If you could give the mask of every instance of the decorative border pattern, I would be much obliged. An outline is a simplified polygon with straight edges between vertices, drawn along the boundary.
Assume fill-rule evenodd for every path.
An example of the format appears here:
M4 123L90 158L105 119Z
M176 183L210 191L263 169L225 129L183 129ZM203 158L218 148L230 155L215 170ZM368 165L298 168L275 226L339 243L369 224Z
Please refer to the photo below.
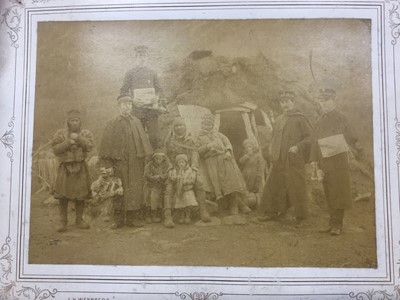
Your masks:
M10 122L8 123L8 127L10 127L10 129L6 130L4 134L0 137L0 141L2 142L6 149L8 149L7 156L10 160L12 163L13 161L13 154L14 134L14 130L13 132L14 127L14 123L15 117L12 117Z
M36 286L34 288L26 286L21 286L21 288L17 290L17 283L9 278L12 273L13 259L11 252L11 237L7 236L5 241L0 250L0 265L2 273L0 279L1 286L0 289L0 300L14 300L25 299L43 300L50 297L54 298L58 291L54 289L51 291L47 289L42 289ZM19 33L21 29L22 4L22 0L10 0L11 6L5 9L5 11L1 16L2 18L0 22L1 24L5 24L8 29L7 33L11 43L11 47L15 48L15 59L16 59L19 46ZM8 125L9 129L0 137L0 140L8 151L7 155L12 165L13 159L13 148L15 135L14 134L14 123L15 117L14 113Z
M50 290L48 289L42 289L36 286L34 288L26 286L22 286L18 290L16 281L8 280L12 273L13 257L11 253L11 237L7 236L5 242L0 249L0 265L1 269L0 278L1 282L0 291L0 300L18 300L22 297L37 300L43 300L49 298L54 298L58 291L57 289ZM22 4L17 0L8 0L15 5L5 9L5 12L1 16L0 23L5 24L8 29L7 33L11 42L11 46L18 50L19 33L21 29L21 5L15 3ZM393 299L400 300L400 285L394 286L394 294L391 294L385 290L370 290L363 292L356 293L352 292L347 295L352 299L361 300L370 300L374 299L389 300ZM400 14L399 10L400 4L400 0L385 0L393 6L389 10L389 26L393 39L391 43L394 47L400 37ZM225 295L221 292L217 293L195 292L190 293L184 292L181 293L177 291L173 294L180 299L185 300L216 300ZM15 117L13 116L8 124L9 129L0 137L0 140L7 150L7 156L13 163L14 127L14 123ZM397 156L397 163L400 164L400 122L396 122L396 144L398 149ZM45 4L52 0L32 0L32 4Z
M12 272L12 264L13 260L11 252L11 239L8 235L5 242L2 246L0 250L0 266L3 273L0 278L1 285L0 290L0 300L17 300L27 298L27 299L42 300L46 299L50 297L54 298L58 291L55 288L51 291L47 289L42 289L36 286L36 284L34 288L26 286L21 286L20 290L16 290L17 285L15 281L9 280L9 278ZM18 298L23 297L25 298Z
M223 293L211 293L199 292L187 293L185 292L181 293L177 292L176 291L175 296L178 297L183 300L189 299L192 300L216 300L223 296Z
M381 291L370 290L366 292L361 292L356 294L352 292L348 295L351 299L362 300L373 300L377 299L382 300L399 300L400 298L400 290L399 285L395 285L397 286L394 286L394 294L389 294L389 293L385 291L387 290Z
M19 33L21 29L20 22L21 24L21 15L22 15L20 11L21 7L20 5L13 5L13 6L6 8L4 13L0 16L2 17L1 23L5 23L5 24L9 30L7 33L8 34L11 41L11 46L17 48L19 47L18 43L17 43L19 39Z

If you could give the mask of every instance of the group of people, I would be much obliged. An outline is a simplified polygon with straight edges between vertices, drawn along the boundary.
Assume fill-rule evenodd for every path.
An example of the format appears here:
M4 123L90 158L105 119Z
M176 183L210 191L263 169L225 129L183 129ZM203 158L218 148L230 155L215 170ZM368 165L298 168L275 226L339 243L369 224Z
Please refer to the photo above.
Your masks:
M273 165L263 192L262 210L266 213L258 218L261 221L276 220L283 216L289 207L294 207L295 227L303 227L303 221L309 216L307 205L308 197L305 163L310 162L313 172L313 178L322 182L329 213L329 225L319 231L336 235L340 235L343 227L344 211L352 206L352 201L349 159L349 155L353 149L359 157L363 154L363 150L356 137L355 131L345 116L336 109L336 92L332 89L321 89L318 99L321 115L313 126L309 121L295 106L295 94L291 92L284 92L280 98L280 103L283 113L275 122L272 140L270 146L270 158Z
M322 181L329 209L330 221L328 227L322 230L333 235L341 235L345 209L351 206L350 170L348 161L349 145L358 152L362 151L352 127L344 115L336 110L336 92L330 88L321 90L318 100L322 114L314 125L296 108L296 94L285 90L278 99L283 112L276 120L267 158L271 166L266 173L266 164L256 140L248 139L243 142L243 155L236 163L231 143L227 137L214 129L214 115L206 114L202 117L200 134L194 138L187 130L183 117L175 118L170 132L160 146L159 136L158 114L166 112L165 103L155 72L145 66L147 47L138 47L135 54L140 64L126 74L118 100L119 114L106 125L98 150L100 178L91 183L86 158L94 146L92 133L81 127L81 118L77 110L68 112L67 127L57 131L52 141L53 150L60 163L53 196L60 202L60 232L67 230L68 201L74 201L76 208L76 225L83 230L91 226L82 219L85 201L91 198L110 200L113 219L111 228L116 229L126 226L141 227L146 222L164 222L165 228L173 228L176 222L189 225L195 208L203 222L210 222L211 218L206 206L206 199L215 201L219 207L220 213L234 216L251 211L243 196L249 193L261 196L259 221L279 220L293 205L296 227L301 227L308 216L308 192L306 180L306 164L310 162L316 176ZM150 93L151 102L146 103L146 94Z

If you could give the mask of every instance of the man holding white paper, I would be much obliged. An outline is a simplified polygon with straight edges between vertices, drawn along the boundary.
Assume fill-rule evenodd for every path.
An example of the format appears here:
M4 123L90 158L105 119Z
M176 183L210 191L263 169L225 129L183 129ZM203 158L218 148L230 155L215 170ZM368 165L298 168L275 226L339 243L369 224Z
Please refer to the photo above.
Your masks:
M321 231L336 235L340 235L342 231L344 215L345 209L351 208L352 202L350 172L348 157L349 149L348 144L360 153L362 150L357 141L357 137L353 128L345 116L336 110L336 92L331 89L321 89L318 101L321 107L322 115L317 121L314 127L310 158L314 170L319 170L320 179L322 179L324 191L330 213L329 227Z
M143 126L147 131L153 149L158 149L159 135L158 117L160 113L164 113L168 110L165 107L165 101L159 80L156 72L151 69L147 66L148 54L148 47L144 46L137 46L135 49L135 67L126 73L120 92L121 96L128 95L133 98L133 108L132 112L135 117L139 118Z

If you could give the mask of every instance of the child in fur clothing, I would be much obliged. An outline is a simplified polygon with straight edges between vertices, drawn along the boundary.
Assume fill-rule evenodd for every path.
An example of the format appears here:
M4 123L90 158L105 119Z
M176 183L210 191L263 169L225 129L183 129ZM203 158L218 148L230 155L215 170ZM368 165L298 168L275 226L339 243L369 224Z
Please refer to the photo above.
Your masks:
M239 164L241 168L242 174L246 184L248 192L247 191L246 199L250 199L254 197L256 199L256 203L258 203L258 199L261 192L262 192L263 184L265 180L266 163L256 142L247 138L243 143L243 146L245 154L239 159ZM245 203L249 206L253 206L252 203Z
M123 194L123 190L122 183L121 179L113 176L113 170L103 165L100 169L100 175L98 179L91 184L91 189L93 197L93 205L98 207L100 211L100 216L104 217L105 221L109 220L112 214L112 210Z
M161 219L158 214L162 207L162 201L164 193L165 187L165 183L168 178L168 174L172 167L165 153L161 150L156 150L148 164L145 166L144 175L146 182L145 186L146 218L147 221L157 223L161 222Z
M181 154L176 156L177 168L173 170L174 175L173 173L172 177L175 178L176 186L176 194L175 209L177 209L179 217L178 222L180 224L191 224L191 218L192 208L198 205L196 199L194 191L194 186L196 179L196 172L189 166L188 162L188 158L185 154Z

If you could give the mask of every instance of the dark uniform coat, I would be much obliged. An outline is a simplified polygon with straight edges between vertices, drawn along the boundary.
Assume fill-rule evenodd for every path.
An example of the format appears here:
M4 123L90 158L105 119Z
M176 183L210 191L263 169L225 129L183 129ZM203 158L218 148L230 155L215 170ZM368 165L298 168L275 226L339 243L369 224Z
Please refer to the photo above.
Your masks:
M91 151L93 147L93 136L91 132L85 129L75 132L80 136L73 145L71 142L70 135L71 133L68 128L63 129L59 129L55 134L51 142L52 148L54 153L57 157L59 162L59 167L54 187L54 198L58 199L81 200L87 199L91 197L90 184L90 178L86 161L87 153Z
M120 92L121 95L130 95L133 99L134 91L135 89L150 88L154 88L156 96L162 98L163 94L158 77L156 72L147 67L135 67L126 73ZM157 117L159 113L157 111L151 110L144 108L140 108L133 106L133 111L134 115L140 119L151 119Z
M339 134L343 134L347 143L350 145L354 145L357 141L355 132L345 116L336 110L334 110L320 117L316 122L313 134L313 140L311 150L311 161L319 162L319 168L323 170L324 174L323 184L326 198L329 206L332 209L345 209L351 207L352 203L351 191L350 172L348 157L348 153L341 153L328 158L323 158L318 143L318 139L324 138Z
M304 115L297 111L292 111L277 118L274 126L273 135L270 147L270 152L272 164L271 172L265 185L262 197L262 209L270 213L284 213L289 207L294 205L296 218L302 219L308 217L307 201L308 203L308 194L306 182L305 164L308 160L311 140L311 126L308 120ZM298 146L298 153L289 153L289 149L293 146Z
M118 116L108 123L104 131L99 151L99 155L102 160L107 161L113 166L115 176L121 178L124 191L124 202L125 210L139 210L143 202L143 189L144 181L143 177L144 169L144 158L152 153L152 148L139 119L132 116L126 117Z

